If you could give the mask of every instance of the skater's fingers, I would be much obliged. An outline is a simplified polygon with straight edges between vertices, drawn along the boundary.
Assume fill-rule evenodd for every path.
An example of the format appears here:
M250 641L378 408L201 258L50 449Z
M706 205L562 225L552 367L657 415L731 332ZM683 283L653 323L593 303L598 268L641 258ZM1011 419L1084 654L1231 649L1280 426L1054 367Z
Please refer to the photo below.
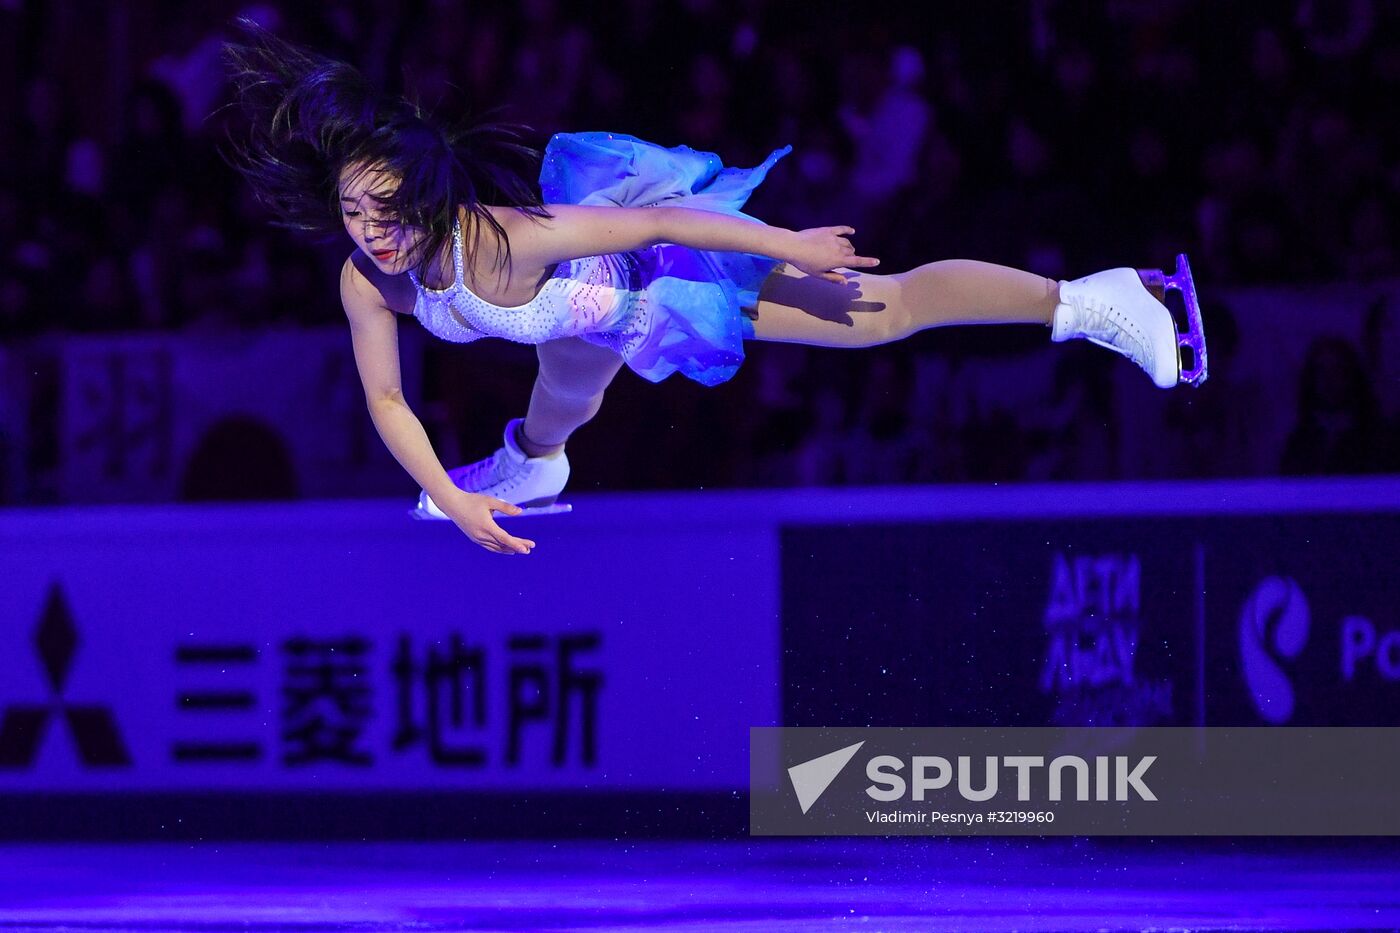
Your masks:
M470 535L472 541L485 549L494 553L503 553L501 546L490 536L484 534Z
M522 510L519 506L502 500L492 498L488 507L493 511L497 511L502 512L508 515L516 515L520 514Z
M491 521L484 530L486 535L491 539L492 543L504 553L510 553L527 554L534 546L534 542L513 536Z
M534 542L513 535L498 526L494 527L494 534L498 542L500 542L505 546L514 549L523 549L527 550L534 546Z
M873 267L879 265L880 259L871 257L853 257L847 264L848 266L869 267Z
M844 236L853 235L855 232L854 228L847 226L838 226L829 228L832 232L840 236Z
M477 542L490 552L506 555L512 555L522 553L528 553L528 549L519 548L509 544L501 537L490 535L485 535Z
M493 523L474 522L468 525L461 526L464 532L474 543L491 552L506 554L514 553L516 549L502 543L501 539L510 537Z
M495 540L503 553L520 554L528 554L533 547L533 543L511 536L503 531L499 531Z

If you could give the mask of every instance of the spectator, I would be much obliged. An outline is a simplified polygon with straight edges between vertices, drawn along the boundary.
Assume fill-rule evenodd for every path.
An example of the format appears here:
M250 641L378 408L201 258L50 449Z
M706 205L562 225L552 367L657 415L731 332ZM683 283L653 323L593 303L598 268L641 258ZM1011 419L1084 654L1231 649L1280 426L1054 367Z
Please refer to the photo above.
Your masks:
M830 0L794 6L773 0L691 0L668 6L633 0L584 7L558 0L513 4L306 5L270 0L253 10L259 21L354 60L379 82L400 87L440 110L474 116L504 104L503 117L535 124L538 145L553 131L605 128L717 152L733 165L793 143L748 207L753 215L789 228L851 223L858 247L893 272L936 257L988 258L1064 278L1104 265L1169 264L1176 251L1189 252L1205 295L1231 285L1385 280L1400 275L1400 122L1358 102L1400 95L1400 13L1372 0L1229 7L1200 0L1109 4L1093 14L1053 0L1034 0L999 18L974 7L941 5L937 21L859 15ZM62 41L72 4L26 4L4 15L11 87L0 144L11 168L0 188L0 215L17 220L0 263L0 338L7 344L56 332L315 324L340 318L331 282L344 248L307 248L266 225L265 216L214 156L212 143L233 113L216 111L225 87L216 52L235 4L181 5L138 0L104 6L104 24L78 46ZM996 406L957 405L991 354L1021 353L1022 344L935 333L878 357L828 360L766 346L747 363L757 399L740 428L752 440L715 481L741 484L1114 476L1118 413L1109 380L1065 360L1047 389L1059 427L1040 436ZM1399 326L1387 305L1369 315L1362 364L1347 344L1321 340L1309 353L1298 417L1283 463L1288 472L1362 472L1394 466L1386 419L1400 419ZM1185 475L1243 475L1260 469L1242 423L1263 388L1243 377L1249 355L1229 310L1207 305L1213 372L1204 390L1159 403ZM479 397L479 379L431 378L426 410L442 412L439 437L464 453L476 449L481 408L511 404ZM648 410L635 422L703 432L704 405L668 395L667 404L696 405L697 421ZM626 485L661 481L656 469L607 473ZM1044 345L1044 334L1027 332L1024 348ZM687 482L682 462L669 481Z
M1282 472L1289 475L1327 475L1373 473L1395 468L1393 455L1370 381L1356 351L1350 343L1338 337L1323 337L1314 341L1307 354L1301 375L1297 420L1283 453Z

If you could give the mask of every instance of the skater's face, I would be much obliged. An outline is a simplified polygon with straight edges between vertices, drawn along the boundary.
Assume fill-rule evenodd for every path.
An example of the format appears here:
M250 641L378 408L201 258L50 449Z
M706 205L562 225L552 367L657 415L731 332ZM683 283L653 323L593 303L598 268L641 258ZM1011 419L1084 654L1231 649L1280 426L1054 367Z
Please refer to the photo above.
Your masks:
M398 187L398 179L389 173L370 167L351 165L342 170L339 183L339 206L346 231L358 248L387 274L398 274L410 268L423 236L421 229L403 223L383 210L383 203Z

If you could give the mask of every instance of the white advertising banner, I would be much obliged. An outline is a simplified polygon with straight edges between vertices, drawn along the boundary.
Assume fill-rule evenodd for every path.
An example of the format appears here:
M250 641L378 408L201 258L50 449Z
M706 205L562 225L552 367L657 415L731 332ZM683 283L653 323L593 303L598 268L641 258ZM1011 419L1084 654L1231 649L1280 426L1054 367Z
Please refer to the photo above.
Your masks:
M0 525L0 792L203 790L741 789L746 781L748 728L777 722L779 695L776 535L771 525L706 522L697 508L688 519L654 502L642 516L590 501L587 514L516 520L539 544L528 558L488 554L447 523L410 522L402 502L158 508L115 507L4 513Z

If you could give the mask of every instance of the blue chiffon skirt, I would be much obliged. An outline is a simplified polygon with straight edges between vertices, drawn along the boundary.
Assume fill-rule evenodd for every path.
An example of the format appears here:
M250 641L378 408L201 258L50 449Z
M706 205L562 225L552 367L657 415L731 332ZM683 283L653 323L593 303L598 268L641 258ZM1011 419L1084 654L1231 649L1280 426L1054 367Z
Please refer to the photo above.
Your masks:
M752 324L740 309L756 304L760 286L780 261L755 254L698 250L675 244L663 244L636 252L640 290L644 292L649 312L648 332L639 340L630 340L622 352L628 367L654 383L677 371L701 384L712 385L731 379L744 359L743 340L753 336ZM773 151L761 165L750 169L726 168L716 154L679 146L669 149L625 134L591 132L554 135L547 147L540 178L545 203L642 207L662 204L719 212L759 222L740 209L774 164L792 150L790 146Z

